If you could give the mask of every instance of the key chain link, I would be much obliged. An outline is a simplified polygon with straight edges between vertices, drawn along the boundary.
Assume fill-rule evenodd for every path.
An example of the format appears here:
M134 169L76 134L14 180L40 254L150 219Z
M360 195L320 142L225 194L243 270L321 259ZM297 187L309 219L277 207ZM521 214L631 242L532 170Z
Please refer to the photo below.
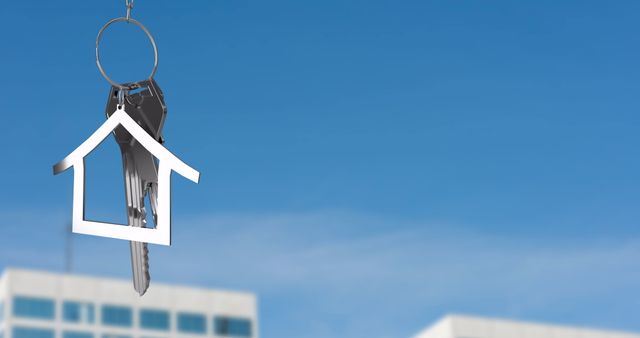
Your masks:
M121 89L117 92L118 103L117 108L120 109L124 109L125 101L125 90Z
M126 12L126 16L127 22L129 22L132 9L133 9L133 0L125 0L125 4L127 9Z
M111 79L106 73L100 61L100 56L99 49L102 36L105 30L114 23L119 22L133 23L144 31L152 45L154 53L154 64L151 72L148 78L151 79L156 73L158 65L158 49L155 40L149 30L141 23L131 17L131 12L133 8L134 0L125 0L125 4L127 9L126 16L115 18L106 23L99 31L96 40L96 64L103 77L112 85L120 89L121 90L134 89L120 84Z

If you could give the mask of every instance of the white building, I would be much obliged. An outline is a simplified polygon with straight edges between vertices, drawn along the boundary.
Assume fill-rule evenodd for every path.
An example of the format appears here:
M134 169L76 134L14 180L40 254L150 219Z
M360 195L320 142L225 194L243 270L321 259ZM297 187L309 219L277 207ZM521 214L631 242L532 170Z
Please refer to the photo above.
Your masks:
M640 334L636 334L620 332L552 325L547 325L506 320L480 318L454 315L446 317L418 334L413 338L640 338Z
M15 269L7 269L0 279L0 338L183 338L230 337L258 338L256 299L254 294L168 285L154 282L144 296L140 297L133 289L130 281Z

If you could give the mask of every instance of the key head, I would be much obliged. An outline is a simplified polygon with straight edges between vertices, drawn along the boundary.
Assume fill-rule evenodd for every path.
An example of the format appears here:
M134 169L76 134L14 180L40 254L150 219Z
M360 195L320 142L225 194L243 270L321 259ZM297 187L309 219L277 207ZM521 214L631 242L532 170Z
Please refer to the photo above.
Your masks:
M166 116L167 110L162 91L153 78L142 81L123 85L127 88L124 97L125 112L135 121L151 136L159 142L163 144L162 130ZM112 86L110 92L105 113L108 119L115 112L118 104L118 96L120 89L116 87ZM118 143L126 143L131 144L135 142L133 138L121 125L114 130L115 137Z

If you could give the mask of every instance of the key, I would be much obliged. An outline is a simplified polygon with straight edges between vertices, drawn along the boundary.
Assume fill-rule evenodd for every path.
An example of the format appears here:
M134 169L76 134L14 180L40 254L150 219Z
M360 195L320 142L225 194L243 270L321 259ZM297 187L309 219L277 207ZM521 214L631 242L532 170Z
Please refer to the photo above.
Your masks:
M144 200L147 195L149 196L154 225L157 220L157 164L153 156L122 127L114 129L114 135L120 147L122 153L128 221L131 226L146 227L146 210L144 206ZM130 89L124 91L124 97L125 111L150 135L159 142L163 142L161 131L166 117L166 108L161 91L154 80L150 79L136 83L125 85ZM149 285L150 277L148 259L148 248L146 243L131 241L130 246L134 288L141 296L145 293ZM119 89L112 86L107 106L106 115L110 116L114 112L119 101L118 96ZM131 89L139 89L144 89L136 93L131 93Z
M125 148L123 151L123 164L125 172L125 185L128 215L128 221L131 226L140 227L146 227L146 211L144 207L144 185L135 165L136 159L133 153ZM146 243L130 241L130 246L134 288L141 296L145 293L149 285L150 279L148 259L148 247Z
M148 192L152 211L155 225L157 217L156 209L157 203L157 165L152 155L137 142L134 142L128 152L133 155L133 161L137 176L142 184L141 189L139 183L134 186L136 193L140 191L141 195L133 195L133 201L138 203L132 209L139 212L132 225L146 227L146 211L144 207L144 199ZM156 83L152 80L139 83L143 87L147 87L147 89L137 94L130 94L126 96L128 102L136 106L136 110L130 115L143 126L147 132L157 140L162 142L161 131L166 113L166 108L162 99L162 95ZM146 243L131 242L131 246L134 286L141 296L148 287L150 277L148 271L148 248Z
M155 139L160 143L164 143L164 139L162 135L162 129L166 118L167 110L162 92L154 79L150 79L133 84L132 87L147 88L135 94L130 93L126 96L125 105L125 109L128 113L127 104L133 105L137 109L128 114L135 120ZM157 164L154 158L146 149L136 142L131 150L136 154L136 165L143 181L143 186L149 190L150 196L150 202L154 223L155 224L157 217L156 206L157 208ZM120 128L124 138L130 141L132 138L124 128ZM107 110L109 117L115 110L115 104Z
M123 162L126 177L127 203L129 225L140 227L146 227L146 211L144 207L144 197L149 189L152 193L150 199L155 223L155 207L157 203L155 199L157 186L157 170L155 160L152 155L137 142L123 129L115 131L123 154ZM163 102L154 100L150 101L147 95L152 92L153 88L133 95L126 95L125 111L127 111L126 103L135 104L136 111L131 109L134 107L129 107L130 115L148 132L157 140L161 140L160 129L165 117L165 109L159 110L163 106L156 104ZM130 242L134 287L140 295L144 294L149 284L150 277L148 269L148 248L146 243ZM156 112L150 115L146 112ZM156 125L151 124L154 120ZM157 94L156 97L162 98Z

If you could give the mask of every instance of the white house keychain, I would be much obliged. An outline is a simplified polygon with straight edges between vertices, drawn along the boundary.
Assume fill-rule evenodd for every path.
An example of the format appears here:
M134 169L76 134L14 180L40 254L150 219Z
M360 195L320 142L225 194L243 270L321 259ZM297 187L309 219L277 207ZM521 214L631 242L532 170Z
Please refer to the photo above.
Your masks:
M158 53L155 41L145 26L130 17L133 0L126 0L127 13L126 17L115 18L105 24L100 30L96 39L96 63L102 75L112 85L107 104L107 120L92 135L70 154L53 167L54 175L74 167L74 177L72 231L78 233L126 240L130 241L131 258L134 288L141 296L146 292L150 280L147 243L166 245L171 245L170 177L172 170L198 184L200 173L188 166L163 146L164 140L161 132L166 115L166 108L162 92L153 78L157 69L158 61ZM125 183L125 196L128 224L124 225L85 220L84 206L84 158L100 144L109 134L113 134L120 147L122 157ZM154 52L154 66L148 79L134 83L118 84L108 77L100 62L99 47L102 35L106 28L117 22L133 23L144 31L151 42ZM146 227L147 212L144 201L148 197L155 227ZM129 93L134 89L141 89L135 93Z

